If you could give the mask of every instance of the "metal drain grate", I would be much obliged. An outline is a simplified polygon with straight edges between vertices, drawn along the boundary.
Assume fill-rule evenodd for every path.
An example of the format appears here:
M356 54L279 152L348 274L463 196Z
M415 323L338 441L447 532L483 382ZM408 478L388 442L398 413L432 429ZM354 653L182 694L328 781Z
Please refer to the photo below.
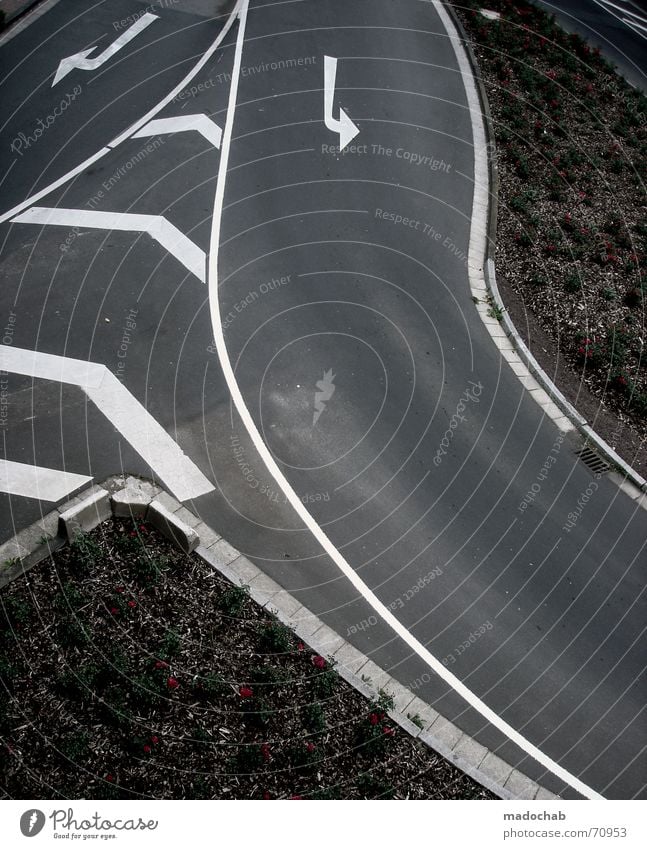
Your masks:
M604 460L598 453L589 446L585 445L574 453L582 460L587 467L597 475L602 475L609 471L610 467L609 463Z

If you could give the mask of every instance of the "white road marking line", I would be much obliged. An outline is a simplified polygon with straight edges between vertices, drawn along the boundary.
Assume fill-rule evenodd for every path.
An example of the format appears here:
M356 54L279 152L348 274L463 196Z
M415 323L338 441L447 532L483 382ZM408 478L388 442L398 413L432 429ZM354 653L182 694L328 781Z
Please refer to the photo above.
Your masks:
M109 46L97 56L90 59L88 55L96 49L97 45L61 60L52 83L52 87L55 85L75 68L86 71L96 69L101 66L157 19L159 16L147 12L139 18Z
M32 207L26 211L13 218L11 222L32 224L87 227L93 229L115 230L131 232L145 232L158 242L204 284L206 259L204 252L172 224L162 216L114 212L106 212L61 208Z
M182 91L201 70L221 44L237 17L239 4L231 12L224 26L212 44L197 63L178 84L163 99L119 136L58 179L0 216L0 225L72 179L124 141L131 137L133 133L146 124Z
M0 459L0 492L51 502L62 501L68 493L84 486L91 481L91 477L58 470Z
M337 65L337 58L324 55L324 122L326 127L334 133L339 134L339 146L342 150L358 135L360 131L341 106L339 119L333 118L333 110Z
M112 373L103 365L61 356L7 346L0 346L0 370L79 386L137 452L178 500L186 501L214 490L213 485L146 409Z
M222 133L221 128L205 114L191 114L189 115L152 120L132 135L133 138L147 137L155 135L172 134L181 132L194 131L200 134L216 148L220 148Z
M450 672L398 620L356 573L313 518L281 471L258 431L237 383L225 342L218 297L218 257L226 178L241 67L242 53L249 0L242 0L231 86L216 189L208 268L209 303L216 348L233 403L259 455L298 516L342 573L373 609L413 651L443 680L488 721L536 761L586 797L598 799L602 797L540 750L500 717ZM434 5L454 46L459 41L454 27L438 0L434 0ZM473 85L465 56L454 47L467 90L469 82ZM485 150L484 142L480 152Z

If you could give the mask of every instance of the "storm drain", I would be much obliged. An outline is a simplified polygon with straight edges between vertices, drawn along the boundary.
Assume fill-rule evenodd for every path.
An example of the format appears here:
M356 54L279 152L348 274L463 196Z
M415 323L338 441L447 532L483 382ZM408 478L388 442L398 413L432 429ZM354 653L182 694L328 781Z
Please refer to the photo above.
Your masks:
M576 451L576 454L589 469L597 475L602 475L609 471L610 465L593 449L588 445L586 445Z

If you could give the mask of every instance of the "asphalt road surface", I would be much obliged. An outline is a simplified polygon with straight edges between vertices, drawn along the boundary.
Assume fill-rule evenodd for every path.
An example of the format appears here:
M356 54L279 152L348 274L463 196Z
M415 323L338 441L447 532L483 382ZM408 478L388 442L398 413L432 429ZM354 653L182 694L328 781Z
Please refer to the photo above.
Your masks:
M64 472L99 481L122 470L157 477L203 518L347 638L462 728L556 792L577 797L571 782L548 772L461 697L382 619L321 546L322 535L409 632L501 718L570 775L605 797L644 798L647 773L645 706L645 513L605 475L598 477L575 455L581 441L546 418L495 347L472 302L467 267L474 184L473 127L456 52L436 4L414 0L250 2L245 24L204 15L205 3L177 2L151 10L158 17L94 69L75 67L52 87L61 59L98 44L95 58L144 15L145 4L121 0L91 7L63 0L0 50L9 100L0 134L3 182L0 312L10 365L2 379L4 456L19 479L25 466ZM26 498L20 483L0 496L3 539L63 501L44 486ZM51 115L60 95L77 85L79 96L26 148L11 143ZM286 490L267 469L269 456L320 530L305 527ZM240 396L233 399L217 349L220 324ZM325 121L325 67L335 58L332 110ZM340 108L359 132L340 152ZM179 445L177 460L158 434L159 426ZM11 69L24 56L35 56L13 80ZM64 175L86 159L94 160L68 181ZM140 120L174 91L148 122Z

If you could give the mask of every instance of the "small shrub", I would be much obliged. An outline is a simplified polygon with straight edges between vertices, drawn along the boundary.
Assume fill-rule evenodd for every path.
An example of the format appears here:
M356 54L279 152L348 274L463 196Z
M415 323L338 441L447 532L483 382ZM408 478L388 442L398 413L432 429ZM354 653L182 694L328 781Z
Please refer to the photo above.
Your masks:
M257 631L259 638L259 647L261 651L272 653L287 653L291 651L293 647L294 637L293 632L286 626L276 620L259 624Z
M101 548L86 532L80 532L74 538L69 548L70 559L69 564L74 571L87 570L92 568L97 564L101 557Z
M166 660L173 658L179 654L181 647L181 638L174 630L167 630L160 643L158 654L159 658Z
M320 702L315 701L308 704L303 708L302 715L302 720L306 729L312 732L317 733L321 732L326 728L325 714L324 710Z
M243 609L249 598L249 589L245 586L230 586L221 594L217 601L218 608L228 616L235 617L239 615Z
M232 760L231 766L232 772L238 775L252 775L259 771L264 764L264 760L263 753L259 745L244 745L239 747L235 755Z

